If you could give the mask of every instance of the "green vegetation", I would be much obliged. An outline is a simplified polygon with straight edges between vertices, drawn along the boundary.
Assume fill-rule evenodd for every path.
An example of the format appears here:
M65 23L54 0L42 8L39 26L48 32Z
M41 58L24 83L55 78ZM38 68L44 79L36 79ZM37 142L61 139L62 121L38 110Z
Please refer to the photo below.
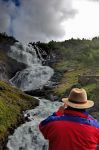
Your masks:
M62 42L51 41L48 43L39 43L41 42L36 43L39 47L51 54L53 60L53 58L52 54L54 55L55 53L56 57L56 60L53 66L54 69L63 73L63 77L60 82L60 83L54 90L55 93L62 96L66 90L67 89L72 88L70 87L77 83L78 79L78 75L81 74L81 75L85 73L88 74L94 74L99 75L99 37L96 37L91 40L83 39L74 39L66 40Z
M88 94L88 99L93 100L95 102L95 106L93 107L89 110L92 115L97 119L99 120L99 85L97 84L92 84L88 85L84 88L87 90Z
M98 66L99 64L99 38L97 37L96 37L91 40L81 39L83 40L77 39L73 39L67 40L63 42L58 42L52 41L48 43L39 43L41 42L36 43L38 46L39 47L46 51L46 52L55 54L57 59L60 60L61 60L62 57L62 63L64 63L67 65L64 67L69 67L74 64L74 65L79 63L85 65L83 66L89 67L90 65L94 67L94 66Z
M15 88L10 86L10 85L2 81L0 81L0 140L4 138L7 133L9 128L11 128L11 126L14 126L18 121L22 121L20 120L21 118L21 112L28 109L33 109L34 107L38 105L38 101L31 96L30 96Z

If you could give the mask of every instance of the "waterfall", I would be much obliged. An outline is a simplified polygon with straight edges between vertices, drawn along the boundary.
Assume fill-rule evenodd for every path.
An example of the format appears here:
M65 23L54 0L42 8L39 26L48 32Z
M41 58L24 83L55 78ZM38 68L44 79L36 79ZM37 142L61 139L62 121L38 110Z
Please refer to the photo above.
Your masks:
M36 52L34 48L33 49L32 45L24 45L21 43L17 42L12 46L11 47L11 48L9 52L8 53L9 56L14 59L18 61L19 62L26 64L27 68L21 71L17 72L15 76L14 77L10 79L10 82L17 87L24 91L36 90L37 89L42 89L42 87L46 84L53 74L54 73L53 69L49 68L51 67L46 66L42 66L42 63L43 59L38 49L37 48L38 52L39 57L38 57Z
M33 45L23 45L22 43L18 42L17 42L12 46L11 47L11 48L8 53L8 55L19 62L26 64L28 66L32 66L34 64L41 64L41 60L38 58L35 50L32 46Z
M38 99L40 100L40 105L34 109L32 110L26 111L24 115L27 116L29 116L30 122L27 122L16 129L14 134L13 135L9 137L7 145L7 148L10 150L48 150L48 141L44 139L44 138L40 132L38 126L41 120L42 120L53 113L53 112L57 110L60 105L62 105L62 103L60 102L51 102L45 99L40 99L42 100Z

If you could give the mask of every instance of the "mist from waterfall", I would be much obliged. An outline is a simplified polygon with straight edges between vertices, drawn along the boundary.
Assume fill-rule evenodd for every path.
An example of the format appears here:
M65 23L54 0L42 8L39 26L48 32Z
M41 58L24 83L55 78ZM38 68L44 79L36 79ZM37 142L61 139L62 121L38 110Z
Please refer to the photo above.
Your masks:
M29 91L38 89L42 89L43 87L51 77L52 76L54 72L53 69L47 66L42 66L42 61L43 59L40 53L39 52L37 56L36 50L31 46L33 45L23 45L22 43L16 42L15 45L11 46L11 48L9 52L8 53L9 56L14 59L18 61L19 62L24 63L27 67L27 68L21 71L17 72L15 76L14 77L10 79L11 84L12 84L24 91ZM39 54L39 58L38 56Z

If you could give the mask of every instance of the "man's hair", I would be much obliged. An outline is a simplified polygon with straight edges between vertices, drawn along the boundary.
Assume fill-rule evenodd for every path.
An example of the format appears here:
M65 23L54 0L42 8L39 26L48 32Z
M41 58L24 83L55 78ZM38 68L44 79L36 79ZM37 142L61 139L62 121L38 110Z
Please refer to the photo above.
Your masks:
M83 112L87 110L86 109L82 109L74 108L69 106L65 109L67 110L71 110Z

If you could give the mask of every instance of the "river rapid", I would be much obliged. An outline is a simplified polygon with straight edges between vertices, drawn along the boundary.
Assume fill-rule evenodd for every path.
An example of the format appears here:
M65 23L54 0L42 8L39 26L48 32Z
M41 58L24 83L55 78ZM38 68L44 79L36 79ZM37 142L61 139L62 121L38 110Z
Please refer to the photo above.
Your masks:
M39 99L40 101L40 105L35 108L36 109L26 111L25 113L24 111L24 116L29 118L28 119L31 121L27 122L16 129L13 135L9 136L7 146L8 150L48 150L48 141L44 139L44 138L40 132L39 129L39 123L44 119L50 115L54 112L57 111L58 107L63 104L60 102L56 102L58 101L52 102L51 101L44 99Z

